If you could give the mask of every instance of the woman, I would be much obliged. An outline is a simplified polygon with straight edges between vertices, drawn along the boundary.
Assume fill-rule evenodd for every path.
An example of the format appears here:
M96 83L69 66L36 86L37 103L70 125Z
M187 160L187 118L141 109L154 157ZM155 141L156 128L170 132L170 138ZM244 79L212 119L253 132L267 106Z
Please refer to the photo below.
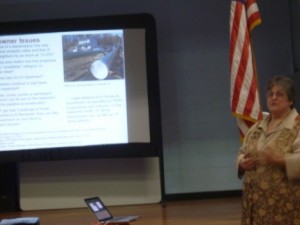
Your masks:
M253 125L247 134L238 156L237 161L239 177L243 177L243 194L242 225L300 225L300 125L300 118L294 106L295 102L295 88L292 80L286 77L280 76L276 76L270 80L267 86L267 105L270 115Z

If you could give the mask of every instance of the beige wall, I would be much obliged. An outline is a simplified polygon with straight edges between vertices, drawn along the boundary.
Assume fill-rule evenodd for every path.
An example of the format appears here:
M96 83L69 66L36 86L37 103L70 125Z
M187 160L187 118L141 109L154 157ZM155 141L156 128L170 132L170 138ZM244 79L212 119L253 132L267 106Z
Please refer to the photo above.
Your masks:
M105 204L110 205L142 204L149 203L158 203L161 199L161 193L159 163L159 158L126 158L124 159L104 159L82 160L64 161L42 162L28 162L20 164L20 206L22 210L36 210L86 207L83 201L83 198L97 196L101 197Z

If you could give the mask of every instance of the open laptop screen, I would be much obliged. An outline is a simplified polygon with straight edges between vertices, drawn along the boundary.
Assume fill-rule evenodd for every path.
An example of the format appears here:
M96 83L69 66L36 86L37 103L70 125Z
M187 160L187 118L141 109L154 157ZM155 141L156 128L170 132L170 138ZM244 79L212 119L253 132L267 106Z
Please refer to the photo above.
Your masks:
M98 220L101 221L107 220L112 218L112 216L106 207L100 199L101 198L95 197L86 199L85 200L86 203L90 209L95 215Z

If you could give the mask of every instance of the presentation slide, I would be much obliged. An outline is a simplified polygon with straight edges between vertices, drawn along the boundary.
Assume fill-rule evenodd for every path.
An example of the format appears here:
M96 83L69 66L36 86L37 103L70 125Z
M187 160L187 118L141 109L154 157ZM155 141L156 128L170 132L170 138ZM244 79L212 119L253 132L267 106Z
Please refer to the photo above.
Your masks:
M136 40L142 43L144 38L144 31L104 30L93 30L91 31L83 31L0 36L0 151L78 146L82 146L127 143L131 141L139 141L146 142L150 140L145 68L135 70L134 59L141 57L145 65L144 50L136 55L135 51L142 51L138 49L133 50L127 46L139 45ZM133 80L138 80L144 90L128 90L128 87L134 87ZM128 37L134 37L134 40L128 41ZM143 92L137 98L138 92ZM141 37L135 37L137 33Z

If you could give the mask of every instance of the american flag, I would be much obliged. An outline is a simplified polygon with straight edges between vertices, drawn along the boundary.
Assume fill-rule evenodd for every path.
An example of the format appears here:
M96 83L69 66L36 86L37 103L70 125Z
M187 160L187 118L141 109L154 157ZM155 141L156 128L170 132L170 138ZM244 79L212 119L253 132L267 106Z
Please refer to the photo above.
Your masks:
M258 88L258 84L255 63L252 46L250 32L251 34L252 29L261 23L261 17L255 0L232 0L231 4L230 19L230 61L231 83L231 107L232 113L237 119L241 137L242 139L250 127L258 120L262 118L262 112Z

